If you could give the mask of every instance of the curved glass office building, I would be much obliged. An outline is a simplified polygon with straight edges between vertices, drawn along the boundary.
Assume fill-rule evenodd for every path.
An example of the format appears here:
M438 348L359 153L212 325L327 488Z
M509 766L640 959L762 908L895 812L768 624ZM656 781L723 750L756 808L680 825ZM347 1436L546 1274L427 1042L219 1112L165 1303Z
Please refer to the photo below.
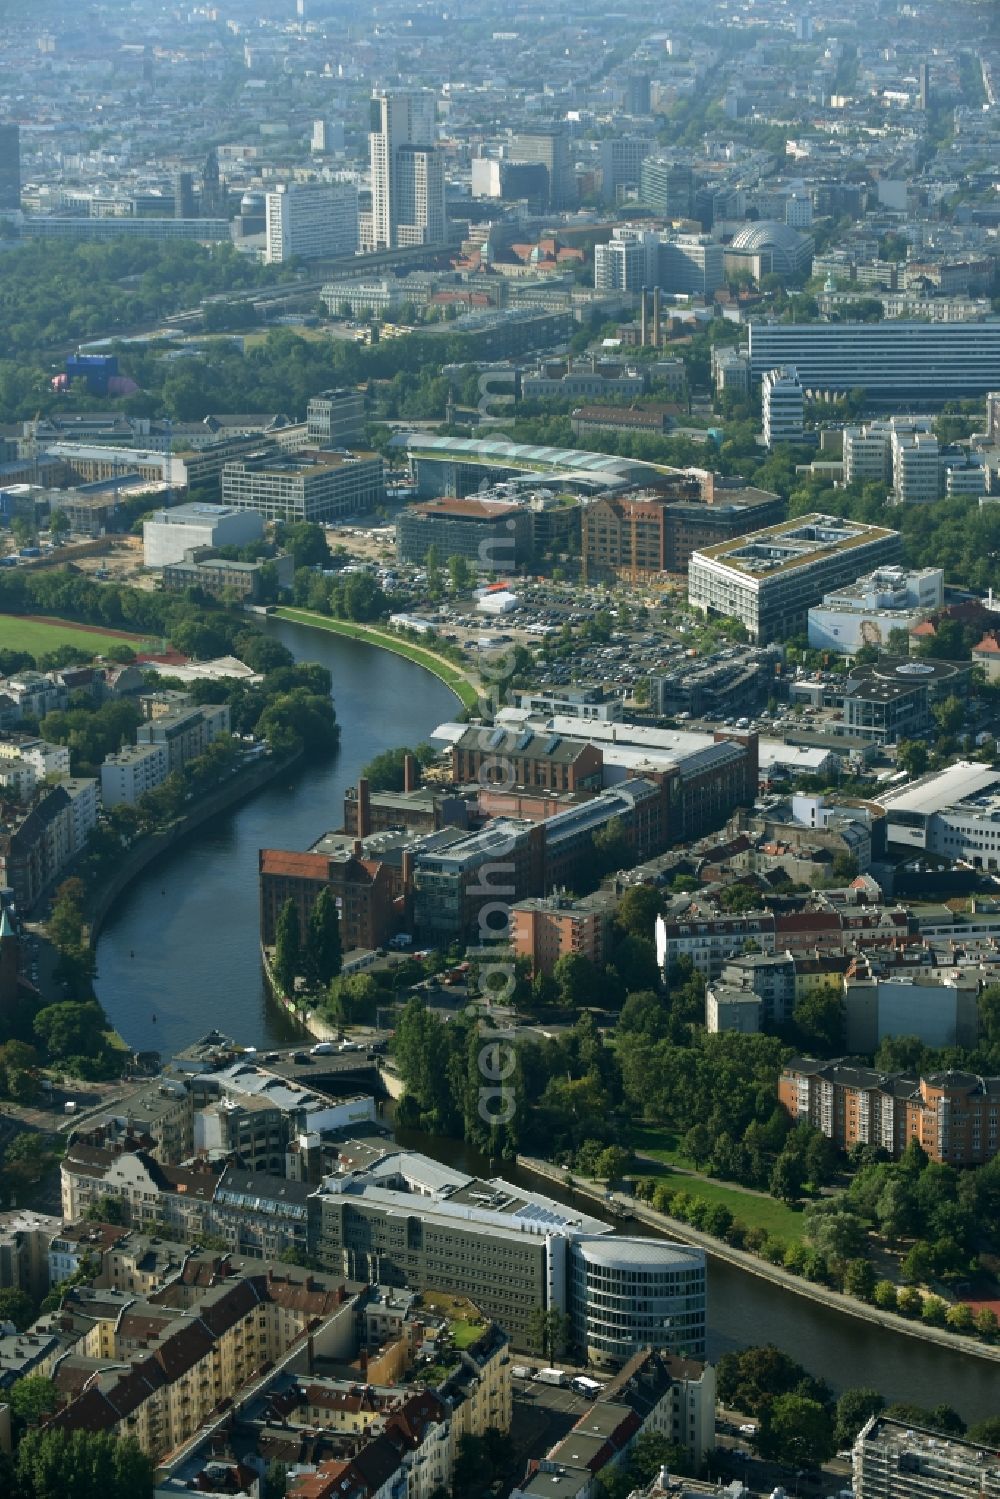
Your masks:
M569 1252L569 1310L573 1326L573 1343L594 1363L618 1366L639 1347L650 1345L701 1360L705 1355L706 1321L706 1257L702 1249L661 1240L611 1236L599 1238L582 1238L571 1242Z

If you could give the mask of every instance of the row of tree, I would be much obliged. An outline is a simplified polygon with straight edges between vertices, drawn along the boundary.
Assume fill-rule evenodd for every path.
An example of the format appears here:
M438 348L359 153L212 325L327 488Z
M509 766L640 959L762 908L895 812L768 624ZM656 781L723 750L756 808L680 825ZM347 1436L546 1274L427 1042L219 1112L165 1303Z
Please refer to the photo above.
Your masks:
M303 977L309 990L326 989L340 974L343 957L339 910L329 886L324 886L315 900L303 933L298 904L290 897L282 907L276 924L275 945L272 969L277 984L282 994L293 997L297 978Z

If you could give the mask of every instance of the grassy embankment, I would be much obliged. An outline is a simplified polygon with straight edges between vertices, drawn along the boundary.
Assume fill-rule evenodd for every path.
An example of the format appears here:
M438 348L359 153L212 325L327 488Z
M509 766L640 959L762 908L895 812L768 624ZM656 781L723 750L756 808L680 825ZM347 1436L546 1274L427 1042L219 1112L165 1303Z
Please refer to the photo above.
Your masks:
M479 700L479 692L472 678L463 672L445 657L378 627L332 618L307 610L281 606L272 612L278 617L372 644L412 661L435 675L456 694L466 708L474 708Z

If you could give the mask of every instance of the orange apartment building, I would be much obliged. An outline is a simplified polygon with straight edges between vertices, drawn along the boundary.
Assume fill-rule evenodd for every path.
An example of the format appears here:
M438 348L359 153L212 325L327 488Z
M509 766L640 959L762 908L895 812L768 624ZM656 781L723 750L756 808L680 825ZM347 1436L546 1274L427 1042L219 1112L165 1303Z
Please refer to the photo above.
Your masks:
M811 1123L845 1151L858 1143L881 1146L897 1159L915 1139L931 1159L956 1166L977 1165L992 1160L1000 1151L1000 1078L989 1078L955 1070L919 1078L903 1074L888 1074L838 1061L825 1062L799 1057L788 1060L779 1080L779 1100L793 1120Z
M570 953L579 954L587 958L599 968L603 967L609 955L615 899L605 891L577 900L557 896L524 900L511 907L511 943L516 957L526 958L531 962L532 972L550 975L559 958Z

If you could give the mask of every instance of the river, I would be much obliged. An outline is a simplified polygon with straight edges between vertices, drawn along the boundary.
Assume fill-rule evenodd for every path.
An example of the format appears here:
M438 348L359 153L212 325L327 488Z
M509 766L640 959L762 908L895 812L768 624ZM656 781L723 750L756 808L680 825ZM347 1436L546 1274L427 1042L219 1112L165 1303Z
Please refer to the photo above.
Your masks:
M257 853L261 846L304 849L324 831L341 825L343 794L372 756L403 741L415 744L456 711L456 698L442 683L412 663L362 643L274 619L267 627L301 659L321 661L330 670L343 743L334 758L271 785L241 806L205 825L164 861L140 876L110 912L97 945L98 992L111 1021L134 1049L156 1049L166 1057L213 1027L257 1047L291 1038L288 1020L266 997L258 955ZM773 1341L834 1387L873 1384L891 1400L953 1404L969 1422L1000 1413L1000 1367L849 1319L720 1262L711 1262L709 1285L709 1355L751 1343ZM455 1142L414 1137L411 1143L442 1159L478 1172L487 1168ZM559 1195L548 1183L535 1183L543 1192Z

